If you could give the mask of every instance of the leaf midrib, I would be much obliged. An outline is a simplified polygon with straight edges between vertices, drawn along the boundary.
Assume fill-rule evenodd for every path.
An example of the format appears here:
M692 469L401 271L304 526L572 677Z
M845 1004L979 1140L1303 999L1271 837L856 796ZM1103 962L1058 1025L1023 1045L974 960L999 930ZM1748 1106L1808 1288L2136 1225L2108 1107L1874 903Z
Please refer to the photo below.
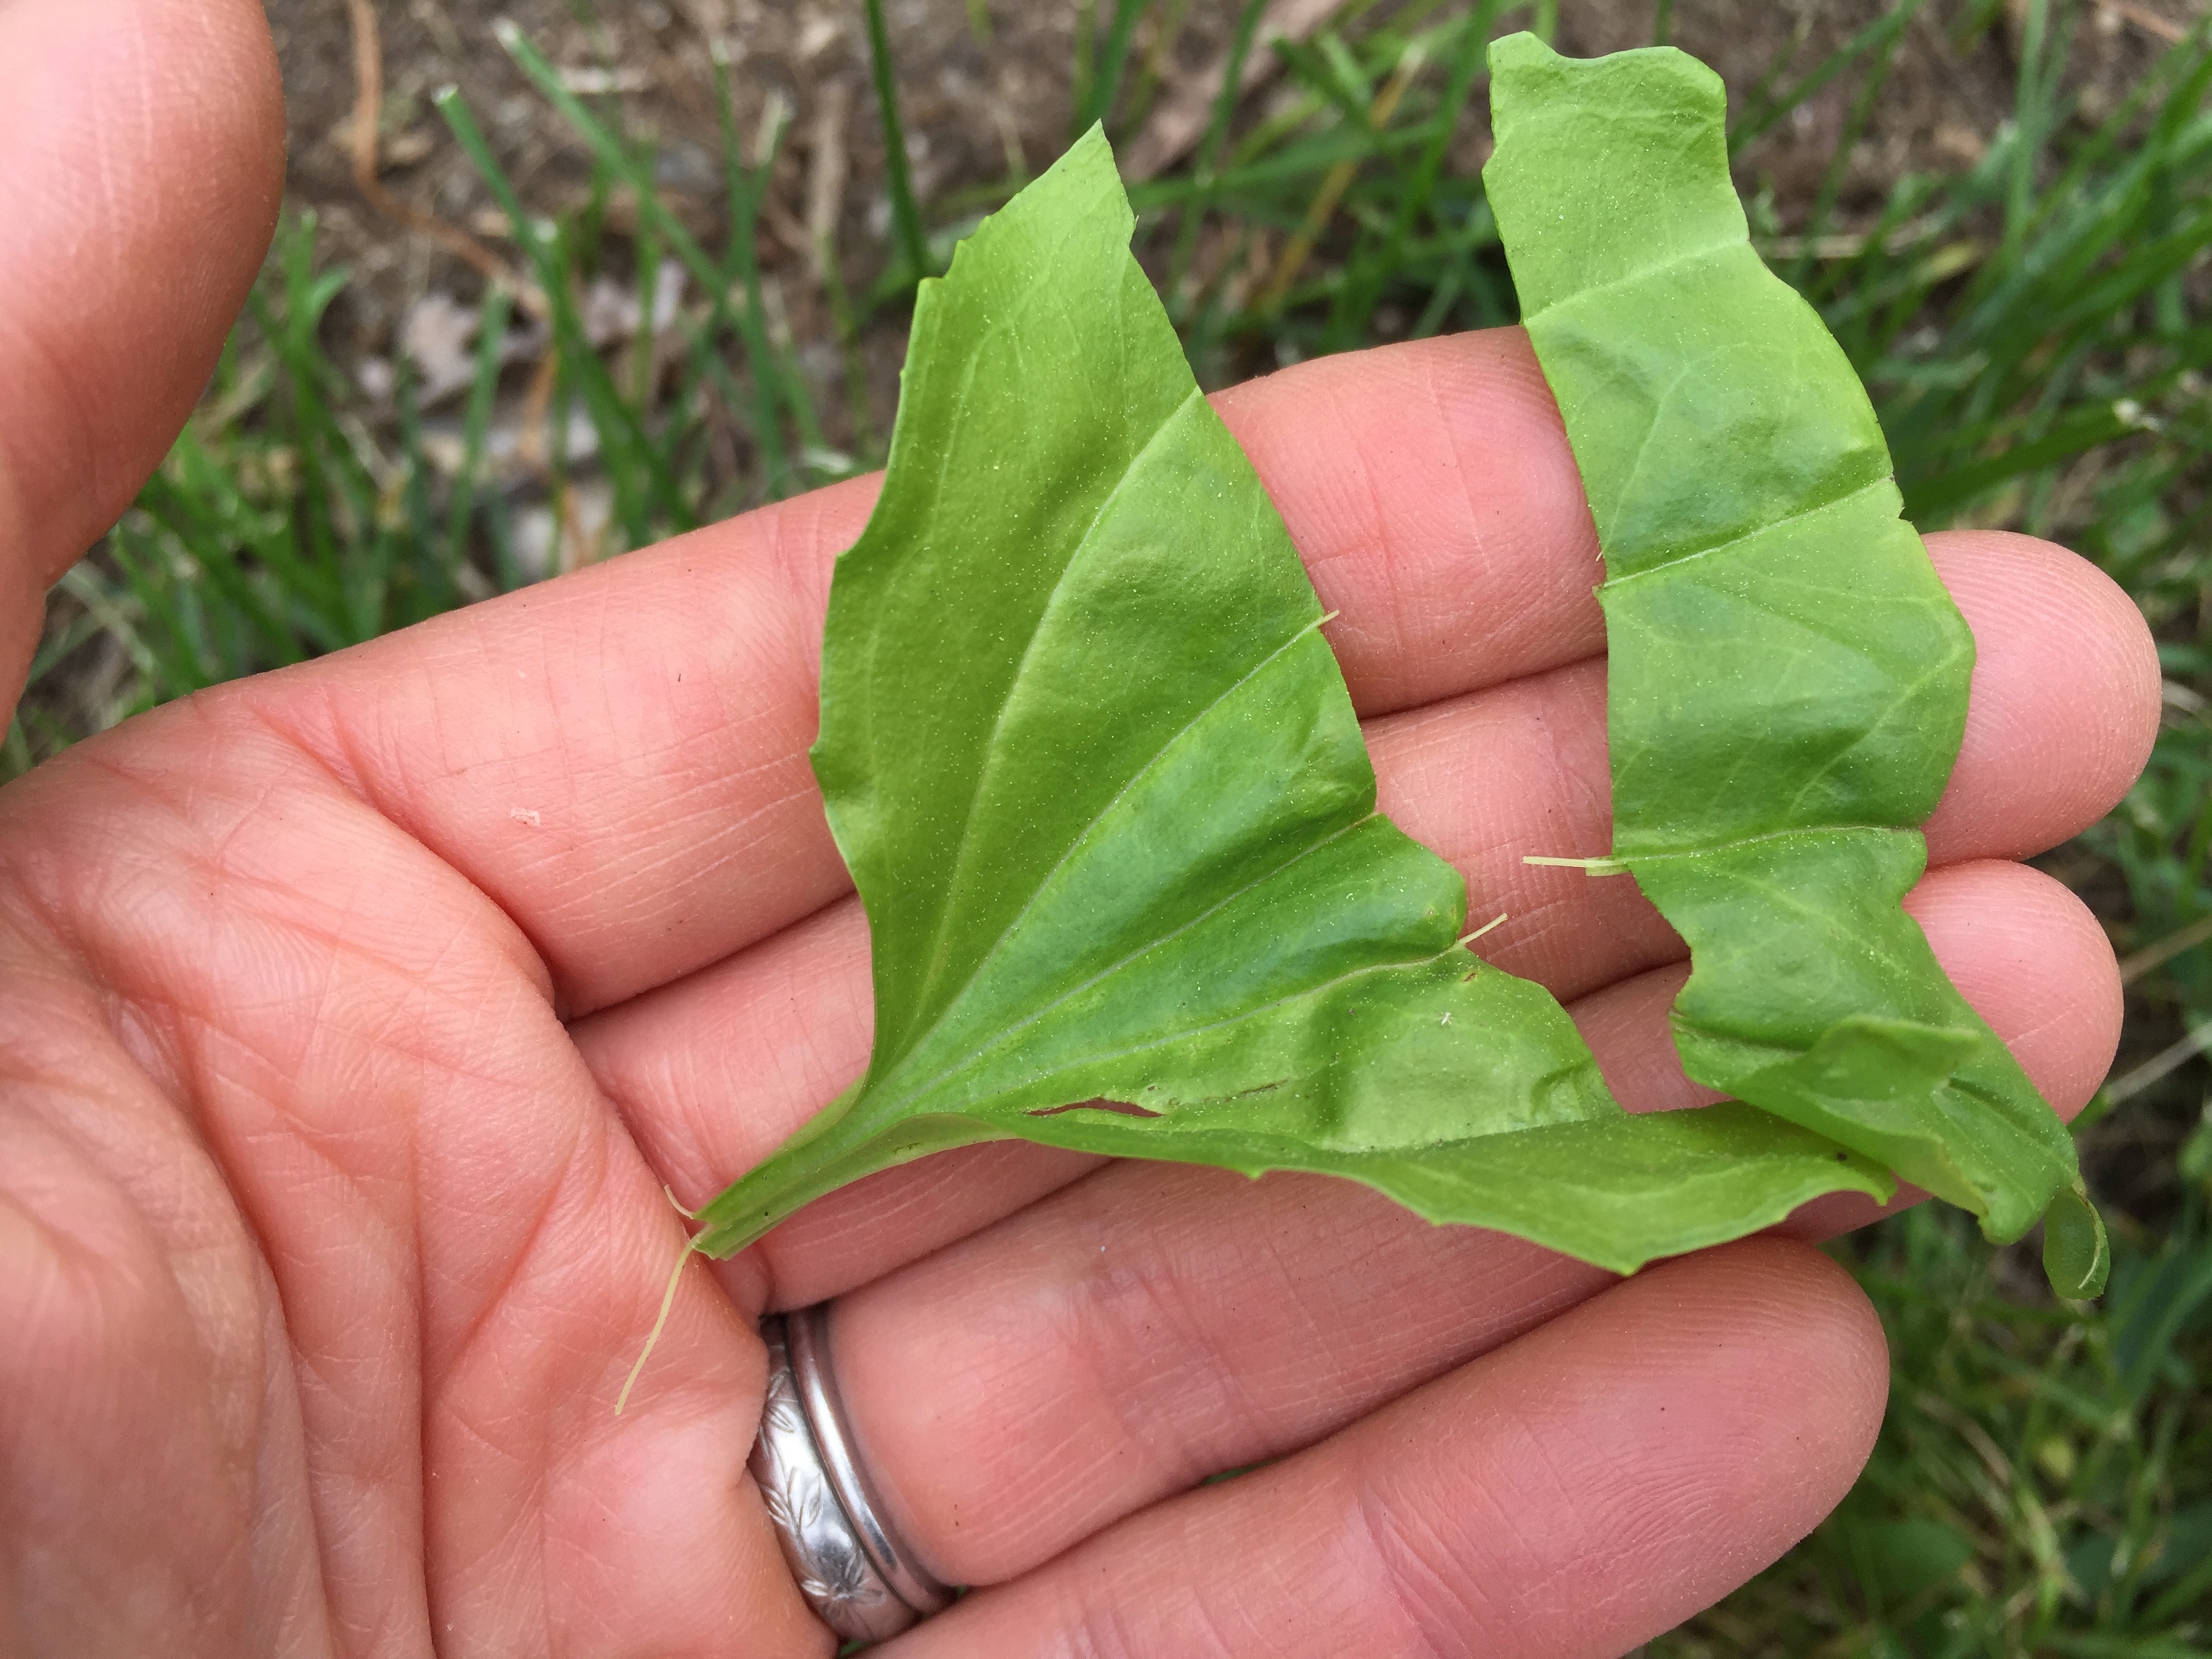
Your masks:
M1149 939L1082 981L1069 988L922 1083L898 1092L876 1109L903 1115L914 1102L927 1097L963 1073L976 1069L988 1057L1072 1000L1126 969L1154 951L1192 930L1253 891L1382 815L1372 809L1359 817L1303 847L1287 859L1239 886L1172 929ZM1067 1065L1094 1063L1235 1024L1294 1001L1360 974L1436 960L1443 951L1392 963L1370 964L1317 985L1205 1024L1180 1029L1151 1043L1087 1055ZM888 1075L893 1075L933 1036L950 1025L951 1005L923 1033L924 1041L905 1046ZM963 997L981 978L980 973L961 994Z
M1046 597L994 714L992 729L982 748L945 887L945 896L932 935L930 970L915 998L917 1005L926 1008L933 999L937 981L949 958L954 939L955 898L962 889L988 778L992 774L1008 715L1028 675L1041 639L1071 577L1093 543L1102 520L1160 443L1164 434L1200 393L1196 386L1158 420L1099 502L1085 528L1072 546ZM1004 932L945 1005L948 1008L963 996L1006 935ZM1054 867L1054 874L1065 861L1065 855Z

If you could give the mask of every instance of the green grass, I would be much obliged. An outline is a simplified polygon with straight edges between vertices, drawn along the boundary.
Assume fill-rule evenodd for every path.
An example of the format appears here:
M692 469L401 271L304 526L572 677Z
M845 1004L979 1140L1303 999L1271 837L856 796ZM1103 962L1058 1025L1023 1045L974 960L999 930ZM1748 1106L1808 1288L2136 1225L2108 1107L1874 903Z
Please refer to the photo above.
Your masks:
M1652 1659L1742 1654L1894 1656L1908 1659L2051 1655L2165 1659L2212 1649L2212 1237L2205 1231L2207 1172L2200 1170L2181 1211L2160 1235L2122 1239L2109 1291L2092 1317L2078 1318L2035 1292L2033 1256L2020 1249L1994 1257L1961 1213L1928 1205L1885 1224L1840 1251L1880 1309L1894 1357L1892 1406L1870 1467L1838 1511L1790 1556L1722 1604L1646 1650Z
M1896 1365L1891 1414L1869 1472L1838 1514L1774 1570L1649 1650L1653 1654L2081 1655L2145 1659L2212 1650L2212 1122L2197 1031L2212 1036L2212 501L2207 488L2208 246L2212 245L2212 46L2200 28L2101 120L2082 118L2067 72L2087 11L2040 0L2026 7L2012 117L1972 170L1902 178L1878 212L1844 214L1845 159L1932 1L1899 0L1831 56L1784 63L1737 97L1734 142L1747 148L1814 95L1844 96L1850 112L1834 169L1785 225L1750 172L1755 229L1776 267L1822 310L1870 386L1917 522L2013 526L2069 542L2127 586L2160 633L2169 714L2149 770L2119 811L2047 863L2094 894L2135 960L2124 1073L2091 1110L2084 1156L2116 1218L2116 1273L2103 1304L2081 1316L2049 1302L2028 1252L1990 1253L1958 1216L1923 1208L1838 1248L1881 1307ZM290 218L206 398L162 469L104 545L64 579L0 776L138 709L219 680L331 650L539 575L520 526L532 514L578 556L602 556L879 461L858 347L872 331L900 330L914 284L1017 179L928 204L915 200L878 0L866 0L893 207L890 258L850 289L837 248L825 247L832 371L787 335L755 260L753 229L781 124L744 141L719 70L726 192L718 240L699 239L654 189L653 153L625 128L619 99L579 99L519 37L507 47L581 139L595 169L590 203L558 218L533 217L456 96L439 106L514 228L515 291L492 291L474 382L456 413L424 418L404 376L390 410L372 406L324 348L324 317L348 277L318 263L313 219ZM1139 246L1206 384L1358 344L1512 321L1516 306L1476 173L1455 163L1482 109L1482 47L1505 27L1548 26L1556 9L1442 0L1346 0L1334 27L1282 56L1284 94L1259 114L1229 97L1261 8L1245 0L1214 119L1188 163L1138 188ZM1126 137L1139 125L1188 0L1085 0L1069 120ZM593 349L576 296L602 272L651 286L669 263L682 268L690 299L659 351ZM494 408L531 377L495 352L510 308L541 318L551 345L532 387L540 442L522 465L492 454ZM1965 41L2000 24L2001 0L1941 8L1941 25ZM635 235L606 228L617 198L636 204ZM587 477L606 523L581 533ZM573 426L596 437L588 459L558 435Z

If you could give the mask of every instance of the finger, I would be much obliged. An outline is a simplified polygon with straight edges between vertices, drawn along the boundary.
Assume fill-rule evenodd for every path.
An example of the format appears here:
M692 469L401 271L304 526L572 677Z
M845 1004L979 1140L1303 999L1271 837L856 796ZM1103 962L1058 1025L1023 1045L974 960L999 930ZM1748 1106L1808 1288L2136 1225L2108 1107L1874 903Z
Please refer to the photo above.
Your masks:
M1283 1659L1474 1652L1609 1659L1716 1600L1796 1542L1844 1495L1872 1448L1887 1394L1887 1354L1875 1313L1840 1268L1802 1245L1757 1240L1656 1267L1287 1462L1158 1505L1006 1588L974 1594L892 1648L903 1659L971 1653L1110 1652L1127 1659Z
M864 480L771 510L247 689L256 719L275 720L503 905L544 953L565 1004L579 1012L634 995L767 936L848 890L804 754L813 733L820 622L830 562L858 531L875 485ZM1354 695L1376 706L1473 692L1595 650L1589 530L1557 422L1518 334L1475 336L1334 360L1240 391L1228 406L1334 606ZM2060 702L2068 727L2130 726L2140 685L2093 678L2040 700ZM2105 790L2103 775L2056 787L2084 799ZM2107 629L2124 621L2106 608L2078 624Z
M1603 650L1603 623L1594 591L1602 575L1595 530L1556 404L1525 334L1516 328L1325 357L1228 390L1212 399L1284 518L1326 610L1339 613L1327 631L1363 716L1411 708L1595 656Z
M622 1000L766 937L848 890L805 757L816 729L816 678L828 575L834 556L859 533L877 484L866 479L823 491L234 690L246 720L275 721L502 905L523 926L550 963L566 1005L579 1011ZM1557 418L1523 338L1510 331L1421 343L1284 373L1228 400L1261 473L1279 486L1293 540L1313 538L1350 661L1355 699L1458 693L1599 647L1589 520Z
M904 1170L908 1200L901 1231L871 1234L863 1217L840 1245L840 1262L914 1263L872 1283L864 1266L845 1284L808 1265L829 1224L799 1237L782 1229L750 1253L779 1290L804 1284L804 1301L838 1293L837 1366L894 1518L940 1571L962 1582L1001 1582L1206 1474L1297 1451L1413 1386L1526 1329L1605 1284L1607 1275L1481 1229L1436 1228L1352 1182L1279 1176L1255 1184L1224 1172L1117 1164L952 1246L915 1260L914 1238L941 1236L931 1212L971 1226L983 1201L948 1158ZM2118 1000L2112 954L2093 919L2063 887L2022 866L1985 860L1931 873L1911 900L1943 965L2060 1109L2070 1115L2094 1089L2118 1039ZM1668 1034L1668 1011L1683 970L1650 972L1584 1000L1572 1010L1616 1091L1632 1109L1673 1109L1713 1099L1684 1079Z
M1977 653L1966 733L1948 788L1927 827L1932 861L2024 857L2050 848L2092 824L2116 805L2144 768L2158 729L2161 678L2155 642L2142 614L2126 592L2094 565L2046 542L2005 532L1955 532L1930 536L1927 545L1941 576L1974 633Z
M837 1376L886 1505L914 1544L956 1583L994 1583L1014 1578L1109 1525L1222 1469L1261 1462L1307 1447L1424 1382L1528 1331L1613 1282L1607 1272L1485 1229L1435 1226L1366 1188L1321 1176L1277 1174L1257 1182L1204 1168L1120 1162L975 1236L839 1297L832 1324Z
M22 0L0 8L0 704L11 705L37 638L44 590L106 529L160 459L204 386L270 241L283 177L283 128L276 64L261 9L249 0Z
M622 999L763 938L849 890L804 753L814 733L820 631L830 562L865 523L875 482L840 486L327 660L243 694L354 779L367 797L496 897L545 953L568 1004L581 1010ZM1589 520L1555 410L1522 336L1509 331L1372 353L1276 377L1226 399L1226 410L1282 504L1295 540L1311 537L1358 696L1390 700L1462 690L1599 649ZM1362 518L1352 502L1384 505Z

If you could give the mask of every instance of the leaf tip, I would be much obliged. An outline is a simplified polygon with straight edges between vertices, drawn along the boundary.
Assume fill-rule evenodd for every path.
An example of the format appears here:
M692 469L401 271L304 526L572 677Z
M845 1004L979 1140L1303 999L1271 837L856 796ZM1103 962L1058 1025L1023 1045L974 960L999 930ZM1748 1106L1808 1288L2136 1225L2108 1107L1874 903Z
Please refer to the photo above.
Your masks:
M2045 1212L2044 1264L2053 1289L2060 1297L2071 1300L2088 1300L2101 1295L2108 1279L2110 1266L2109 1240L2104 1224L2081 1183L2058 1189Z

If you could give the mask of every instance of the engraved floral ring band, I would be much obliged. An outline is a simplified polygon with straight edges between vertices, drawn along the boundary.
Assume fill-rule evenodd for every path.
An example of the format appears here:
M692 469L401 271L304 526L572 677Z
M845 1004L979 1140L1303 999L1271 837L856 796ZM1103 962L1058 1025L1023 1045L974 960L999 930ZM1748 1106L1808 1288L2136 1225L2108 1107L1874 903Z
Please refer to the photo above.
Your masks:
M829 1302L763 1322L769 1367L766 1406L750 1466L766 1501L783 1553L810 1607L838 1637L848 1640L883 1641L951 1604L951 1593L921 1568L886 1523L852 1442L829 1358Z

